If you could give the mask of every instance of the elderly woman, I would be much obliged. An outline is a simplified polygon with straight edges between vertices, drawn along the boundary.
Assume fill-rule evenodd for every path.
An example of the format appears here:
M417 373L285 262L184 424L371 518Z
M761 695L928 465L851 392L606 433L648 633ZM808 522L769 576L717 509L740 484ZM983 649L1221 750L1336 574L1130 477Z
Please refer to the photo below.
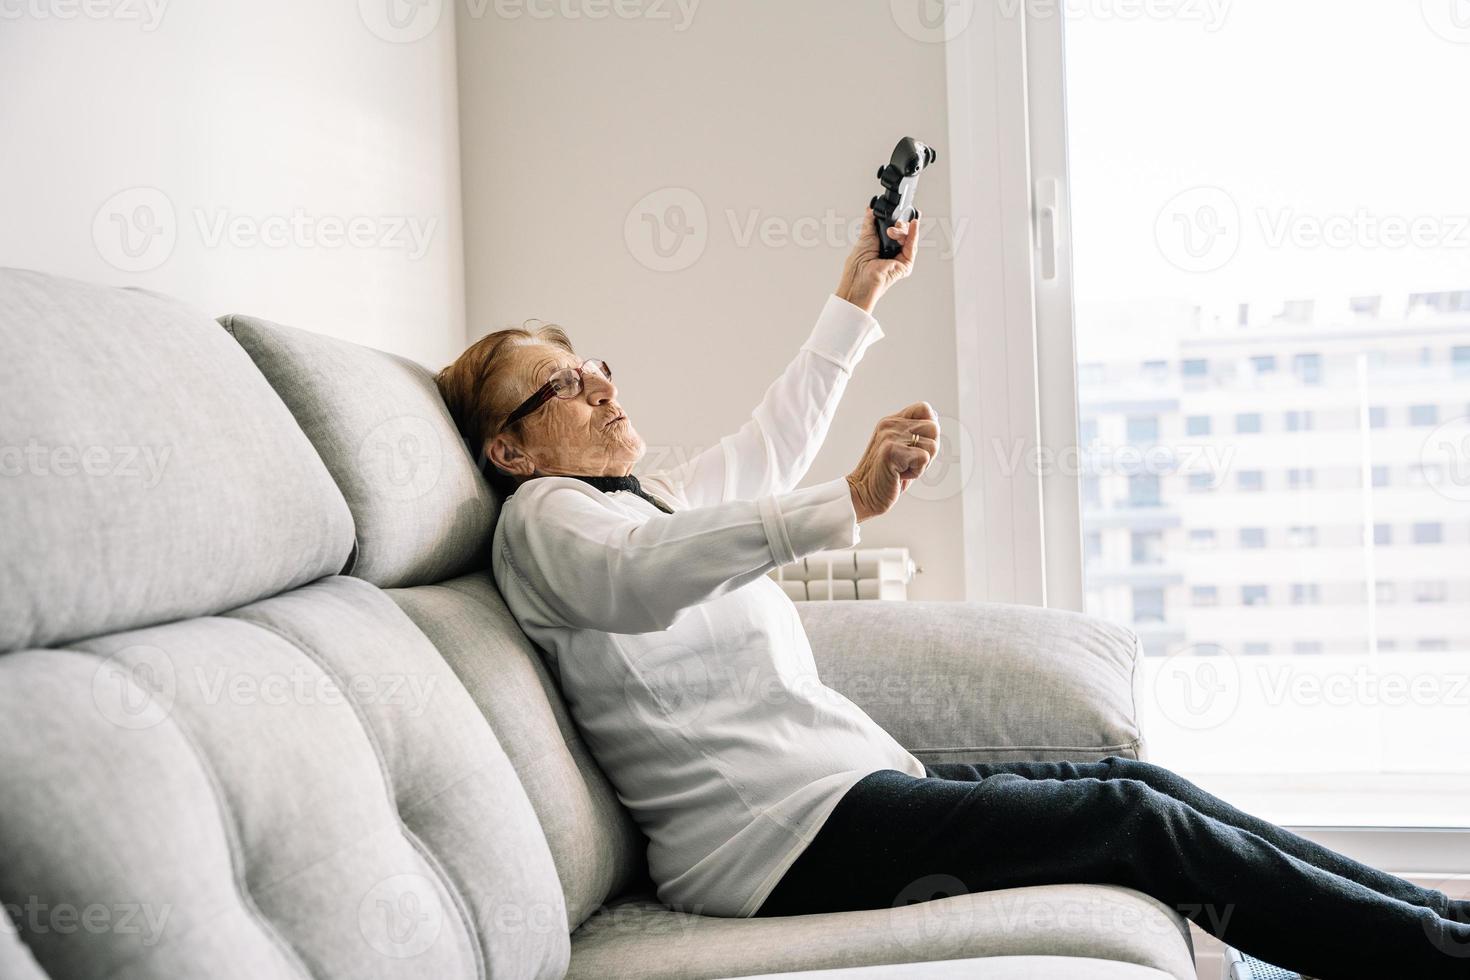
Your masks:
M1470 944L1467 905L1356 862L1232 807L1164 768L1117 756L1098 761L924 765L847 698L821 684L796 608L767 572L817 550L846 548L859 541L859 525L888 511L937 454L940 425L928 403L918 402L880 421L856 467L846 476L797 489L823 441L852 371L883 331L871 314L884 292L912 271L920 221L890 230L903 249L895 259L880 259L870 211L865 230L804 344L742 426L674 472L632 476L645 447L621 403L608 361L576 355L567 336L556 327L504 330L482 338L439 376L440 387L462 432L505 497L491 548L494 577L519 624L547 655L585 740L647 837L649 868L661 901L686 910L722 916L786 915L892 906L935 875L964 892L1063 882L1109 882L1145 891L1250 953L1321 976L1468 976L1470 962L1449 954Z

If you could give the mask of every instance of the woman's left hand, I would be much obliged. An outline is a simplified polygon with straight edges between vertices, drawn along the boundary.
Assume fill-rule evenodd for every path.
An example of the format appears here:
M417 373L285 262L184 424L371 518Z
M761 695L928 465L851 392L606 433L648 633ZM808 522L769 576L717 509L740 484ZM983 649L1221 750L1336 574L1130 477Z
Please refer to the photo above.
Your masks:
M913 270L920 230L922 212L918 210L912 222L900 222L887 231L890 237L902 243L902 251L892 259L884 259L879 256L878 239L873 210L868 208L858 243L846 260L836 295L871 314L880 298L892 284L908 276Z

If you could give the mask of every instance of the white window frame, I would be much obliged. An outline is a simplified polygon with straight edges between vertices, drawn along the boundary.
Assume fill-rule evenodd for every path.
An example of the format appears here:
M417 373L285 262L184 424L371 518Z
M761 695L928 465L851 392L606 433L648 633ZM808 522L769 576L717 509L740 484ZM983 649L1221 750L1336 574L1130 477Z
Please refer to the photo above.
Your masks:
M967 600L1009 602L1081 611L1084 606L1080 481L1063 450L1076 450L1078 423L1071 238L1062 8L1023 4L992 4L963 0L945 6L945 17L965 17L968 25L945 44L949 117L949 173L953 213L970 216L976 230L957 251L953 270L960 422L976 455L973 475L962 491ZM1470 829L1345 826L1290 826L1293 831L1370 865L1406 875L1470 875ZM1063 465L1026 466L1043 448Z

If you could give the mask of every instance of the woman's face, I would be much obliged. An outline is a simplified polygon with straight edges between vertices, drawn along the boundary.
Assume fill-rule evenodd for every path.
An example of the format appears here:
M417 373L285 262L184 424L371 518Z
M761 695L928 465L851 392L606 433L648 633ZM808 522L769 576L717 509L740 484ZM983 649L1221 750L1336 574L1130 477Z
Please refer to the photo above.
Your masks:
M497 434L486 448L492 461L503 470L521 477L552 475L628 475L646 447L617 400L618 389L611 381L590 370L583 373L583 391L573 398L551 398L524 418L513 431ZM586 359L553 345L535 344L514 348L505 377L513 379L515 405L534 393L558 370L577 367Z

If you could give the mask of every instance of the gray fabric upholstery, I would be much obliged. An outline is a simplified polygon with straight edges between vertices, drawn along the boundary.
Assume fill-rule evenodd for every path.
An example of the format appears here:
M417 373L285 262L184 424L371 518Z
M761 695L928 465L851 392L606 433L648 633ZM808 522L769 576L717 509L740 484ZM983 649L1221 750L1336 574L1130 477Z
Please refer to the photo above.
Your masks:
M679 980L987 956L1038 955L1089 957L1150 967L1178 980L1196 980L1187 924L1160 902L1135 891L1108 885L1069 884L965 894L886 909L773 918L736 919L705 917L669 910L649 895L616 902L586 922L573 937L569 978L576 980Z
M387 592L440 650L494 729L540 818L566 897L569 931L583 922L605 900L647 880L645 851L647 842L586 747L538 651L517 626L487 571L434 585Z
M975 603L874 601L797 603L823 681L855 702L923 762L1021 759L1086 761L1110 754L1145 759L1145 746L1136 711L1141 653L1132 632L1084 615L1034 607Z
M427 369L415 362L369 348L248 316L228 315L220 320L274 386L322 457L350 506L356 525L356 551L344 572L386 588L430 583L488 565L487 545L499 503L466 449Z
M141 291L106 288L26 271L0 270L0 523L0 651L64 643L82 637L195 615L245 603L337 571L351 550L351 515L323 464L280 400L242 352L208 317L172 299Z
M560 977L567 962L566 912L549 849L513 770L477 708L426 638L381 591L356 579L333 577L218 617L181 622L90 640L70 650L25 651L0 657L0 849L0 902L50 907L128 904L145 910L136 922L160 926L142 934L115 929L84 935L43 928L23 935L52 977Z
M1045 956L999 956L978 958L760 975L760 980L971 980L976 977L980 980L1169 980L1170 975L1161 971L1131 964L1080 957Z

